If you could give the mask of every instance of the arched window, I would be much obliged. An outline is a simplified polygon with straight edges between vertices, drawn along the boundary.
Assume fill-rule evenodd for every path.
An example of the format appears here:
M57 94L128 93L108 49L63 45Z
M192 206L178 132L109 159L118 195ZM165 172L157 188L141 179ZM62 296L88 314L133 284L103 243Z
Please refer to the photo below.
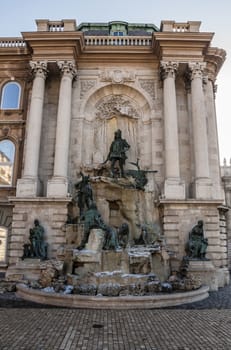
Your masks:
M3 140L1 141L0 142L0 186L10 186L12 185L13 173L14 162L15 154L15 146L13 142L9 140Z
M21 86L18 83L14 82L9 82L5 84L2 91L1 102L1 109L18 109L20 105Z
M7 229L5 227L1 226L0 227L0 263L4 263L6 262L6 258L7 242Z

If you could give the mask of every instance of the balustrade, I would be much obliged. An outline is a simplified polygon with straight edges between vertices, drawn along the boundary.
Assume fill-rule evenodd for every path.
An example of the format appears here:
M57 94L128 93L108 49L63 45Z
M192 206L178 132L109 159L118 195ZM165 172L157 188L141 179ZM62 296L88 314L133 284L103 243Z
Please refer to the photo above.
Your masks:
M26 47L26 42L20 38L0 38L0 47L5 48L9 48L22 47Z
M141 37L133 36L135 37L127 36L116 37L110 36L86 36L85 39L85 44L89 46L151 46L152 38L150 37Z

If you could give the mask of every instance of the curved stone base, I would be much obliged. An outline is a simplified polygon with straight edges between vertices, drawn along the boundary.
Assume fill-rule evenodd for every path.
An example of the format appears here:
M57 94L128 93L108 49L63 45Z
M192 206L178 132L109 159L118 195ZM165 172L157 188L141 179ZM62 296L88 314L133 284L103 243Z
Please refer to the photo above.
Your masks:
M76 308L101 309L150 309L174 306L193 302L202 300L208 297L209 286L204 286L194 291L184 292L178 292L166 294L157 294L150 296L138 296L140 297L132 296L110 297L94 296L72 295L66 295L55 293L49 293L29 288L23 284L17 284L17 295L26 300L49 305L53 305L65 307Z

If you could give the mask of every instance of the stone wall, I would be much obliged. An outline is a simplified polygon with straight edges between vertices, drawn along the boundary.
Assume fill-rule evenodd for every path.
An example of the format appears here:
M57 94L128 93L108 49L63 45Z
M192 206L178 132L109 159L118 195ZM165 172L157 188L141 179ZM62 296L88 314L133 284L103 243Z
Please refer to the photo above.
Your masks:
M23 244L27 242L29 237L29 231L34 225L34 220L38 219L40 223L44 228L45 232L44 240L48 243L48 258L55 258L57 253L58 248L66 243L66 240L64 226L67 220L68 206L69 200L51 200L39 198L33 199L13 199L12 201L13 205L14 203L13 214L12 230L9 242L9 249L8 253L9 259L9 265L17 263L23 255Z
M164 235L166 239L166 243L170 250L174 253L175 259L173 259L173 269L178 270L182 259L186 254L185 248L189 237L189 233L193 226L196 225L198 220L204 220L204 231L205 235L208 239L208 245L206 257L211 260L214 265L217 269L225 267L227 268L227 257L226 234L224 224L223 212L221 219L218 208L219 203L217 202L198 201L176 202L170 202L162 200L160 206L162 210L162 214Z
M7 204L3 205L0 205L0 226L3 230L2 235L0 238L1 243L0 250L0 271L5 269L7 265L8 259L8 251L9 239L11 234L12 216L12 206L8 204L6 205Z

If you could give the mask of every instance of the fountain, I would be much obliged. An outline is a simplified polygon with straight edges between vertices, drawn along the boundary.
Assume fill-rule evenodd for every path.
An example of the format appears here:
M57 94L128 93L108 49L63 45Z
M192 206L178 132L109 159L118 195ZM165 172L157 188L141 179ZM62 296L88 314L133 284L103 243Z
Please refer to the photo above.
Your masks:
M174 253L169 251L162 233L158 208L147 204L156 202L152 192L145 191L145 187L148 183L147 172L140 169L138 159L135 164L137 169L124 170L127 149L131 146L121 138L121 130L117 130L106 161L97 169L90 170L91 174L85 174L81 171L79 180L75 185L75 190L68 220L64 227L66 234L66 244L57 251L57 260L47 260L45 255L34 254L33 245L31 246L32 254L28 254L28 245L22 259L37 260L37 274L25 284L18 284L18 295L27 299L48 304L76 307L107 308L145 308L169 306L200 300L208 296L208 287L202 287L200 279L188 275L185 260L180 271L172 271L171 261L174 257ZM105 165L110 160L110 168ZM154 208L150 213L148 207Z

